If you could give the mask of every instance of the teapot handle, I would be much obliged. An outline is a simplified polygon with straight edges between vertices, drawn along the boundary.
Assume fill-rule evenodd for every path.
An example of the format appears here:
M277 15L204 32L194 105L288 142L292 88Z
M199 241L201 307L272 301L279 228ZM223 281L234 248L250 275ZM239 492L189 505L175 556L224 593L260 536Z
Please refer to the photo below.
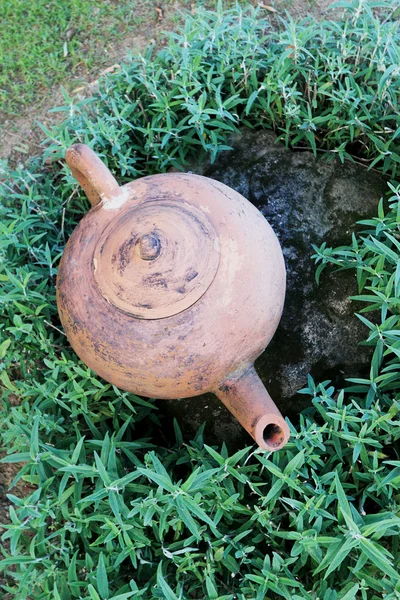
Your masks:
M67 150L65 158L66 162L75 178L79 183L85 192L92 206L96 205L102 200L107 201L110 197L114 197L120 193L120 188L116 180L106 166L96 154L96 153L87 146L83 144L74 144Z
M224 382L214 392L234 416L253 438L260 448L273 452L281 449L287 442L290 436L290 431L286 422L264 386L253 365L243 372L230 374Z

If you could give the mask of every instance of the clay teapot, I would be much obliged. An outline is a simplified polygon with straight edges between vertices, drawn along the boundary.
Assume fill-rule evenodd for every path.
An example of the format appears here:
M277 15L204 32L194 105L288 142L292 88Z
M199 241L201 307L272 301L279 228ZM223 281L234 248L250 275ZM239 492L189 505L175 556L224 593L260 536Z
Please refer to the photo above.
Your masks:
M57 303L62 325L73 348L83 362L104 379L122 389L147 397L166 399L192 397L208 392L214 392L262 449L273 451L283 448L289 437L289 428L252 365L269 343L280 320L285 294L285 267L280 245L272 229L260 212L240 194L221 183L199 175L170 173L144 177L120 186L99 157L87 146L78 144L68 148L66 162L92 204L91 209L71 235L62 257L57 280Z

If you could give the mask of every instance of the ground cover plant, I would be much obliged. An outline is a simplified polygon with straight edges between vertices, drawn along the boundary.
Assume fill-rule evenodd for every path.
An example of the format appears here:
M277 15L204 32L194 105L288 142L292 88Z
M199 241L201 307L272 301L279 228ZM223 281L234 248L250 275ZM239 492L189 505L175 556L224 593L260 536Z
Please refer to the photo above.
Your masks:
M55 143L46 150L46 156L60 157L73 139L85 140L108 159L110 167L130 178L173 167L181 168L185 161L202 152L213 159L219 151L227 148L227 135L236 131L238 126L274 128L282 141L294 147L318 148L342 159L357 160L370 167L376 167L395 176L400 162L399 98L400 92L400 55L398 18L393 17L396 7L394 2L353 2L354 7L341 22L306 19L296 25L288 16L277 31L256 9L245 12L239 10L199 13L198 18L188 18L182 33L172 33L168 44L156 55L151 49L143 56L133 56L117 75L104 79L96 97L76 104L66 96L65 106L54 109L64 111L67 117L63 125L45 133ZM373 16L372 10L375 5L381 7L382 17Z
M373 351L369 376L349 382L349 390L335 390L330 383L309 381L302 393L309 395L312 407L299 416L286 450L271 455L248 447L235 452L205 444L202 430L193 441L184 440L175 422L175 440L165 439L154 402L141 399L106 384L77 359L61 331L55 304L55 280L58 262L69 234L88 206L71 176L58 160L72 141L89 142L124 179L181 166L201 150L212 158L228 145L228 135L239 125L273 127L289 144L324 148L326 155L346 157L356 147L358 159L394 175L399 156L398 73L399 32L390 2L379 2L380 16L372 14L373 3L354 2L341 23L284 23L276 33L255 12L222 11L187 20L186 27L157 57L133 58L119 74L105 79L97 97L77 106L66 97L67 120L56 130L47 133L50 140L43 155L24 166L4 167L0 189L0 378L2 386L1 438L7 461L23 464L13 483L23 480L32 485L32 492L21 499L10 489L10 522L3 537L1 569L9 576L4 591L17 600L69 600L180 599L245 600L271 598L341 600L400 599L400 439L399 398L400 187L392 180L389 201L380 203L378 216L362 223L350 246L333 250L324 245L314 249L319 278L328 264L354 269L359 288L356 300L366 305L360 316Z
M103 66L110 66L115 47L122 43L134 46L136 37L141 37L151 27L151 38L155 35L155 23L162 24L167 14L169 25L177 20L171 9L188 8L197 4L213 7L217 0L177 0L164 5L145 0L131 0L120 2L113 0L66 0L36 0L32 2L25 0L9 0L0 4L1 35L0 40L0 115L18 115L21 110L32 104L36 106L51 96L51 88L57 87L60 82L73 89L86 80L89 74L95 74Z

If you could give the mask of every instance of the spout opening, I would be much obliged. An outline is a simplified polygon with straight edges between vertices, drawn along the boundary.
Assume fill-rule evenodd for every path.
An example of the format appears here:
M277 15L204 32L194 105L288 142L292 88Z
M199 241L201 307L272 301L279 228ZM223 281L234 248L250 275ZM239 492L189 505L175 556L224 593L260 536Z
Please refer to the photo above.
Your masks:
M284 433L281 427L275 423L270 423L264 428L263 435L263 439L266 446L274 450L283 443L285 438Z
M289 440L290 434L289 428L285 420L279 415L270 413L261 417L256 425L254 438L260 447L267 451L274 452L283 448Z

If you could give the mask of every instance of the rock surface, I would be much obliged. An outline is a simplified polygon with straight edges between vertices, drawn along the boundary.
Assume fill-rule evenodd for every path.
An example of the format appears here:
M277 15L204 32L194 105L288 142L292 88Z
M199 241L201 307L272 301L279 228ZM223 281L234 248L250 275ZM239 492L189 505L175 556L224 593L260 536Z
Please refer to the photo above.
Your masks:
M357 307L347 298L357 293L354 271L333 272L327 269L322 273L320 286L315 283L315 265L310 257L313 252L312 244L320 245L324 241L332 247L349 243L357 220L376 215L379 200L386 192L386 182L383 177L360 166L347 162L343 166L337 158L328 162L308 152L293 152L275 143L275 135L268 131L255 132L245 131L233 140L233 150L222 154L214 165L192 167L192 171L214 178L235 189L257 206L271 224L282 245L287 269L287 294L282 320L273 340L261 357L256 362L256 369L282 413L295 423L297 414L309 404L309 399L296 392L307 384L307 374L311 373L316 381L331 380L337 385L344 385L344 379L365 372L369 364L369 349L358 345L365 337L365 328L353 314ZM206 421L205 439L217 443L224 441L231 446L241 443L251 443L251 439L219 401L212 394L195 398L172 401L160 401L158 405L161 411L176 416L187 437L192 434Z

